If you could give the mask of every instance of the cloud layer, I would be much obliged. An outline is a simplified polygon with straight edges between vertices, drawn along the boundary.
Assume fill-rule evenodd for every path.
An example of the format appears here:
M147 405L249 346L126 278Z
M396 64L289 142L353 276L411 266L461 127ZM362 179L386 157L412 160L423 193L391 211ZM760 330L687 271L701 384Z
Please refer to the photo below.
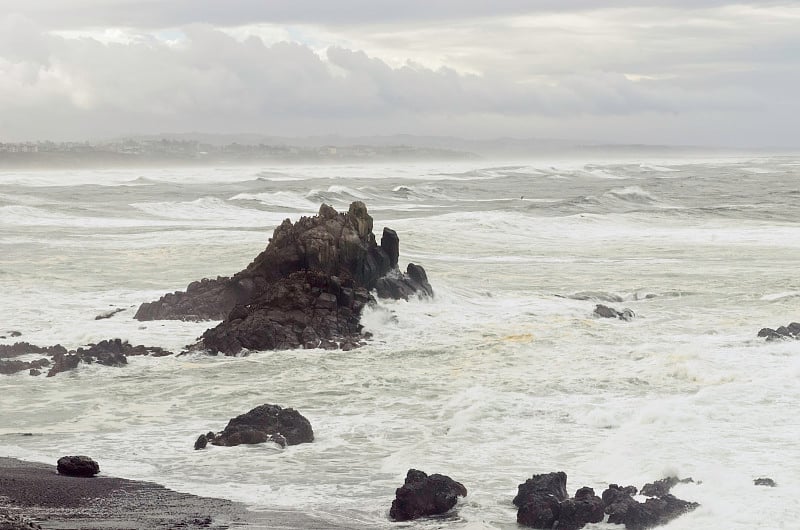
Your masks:
M792 4L727 5L723 2L694 3L691 10L678 5L640 6L635 1L598 10L596 2L572 3L571 11L555 10L553 2L503 2L489 13L484 2L462 2L445 12L446 1L425 12L422 3L409 3L404 16L392 16L391 3L379 13L372 2L349 0L362 7L357 21L332 12L328 3L245 2L235 14L219 10L220 2L172 3L145 2L137 12L128 1L62 2L44 15L46 3L29 2L24 13L0 17L0 141L47 138L63 139L174 131L251 132L286 135L338 134L450 134L475 137L514 135L601 141L756 146L800 145L798 130L800 75L800 8ZM73 20L84 12L83 27Z

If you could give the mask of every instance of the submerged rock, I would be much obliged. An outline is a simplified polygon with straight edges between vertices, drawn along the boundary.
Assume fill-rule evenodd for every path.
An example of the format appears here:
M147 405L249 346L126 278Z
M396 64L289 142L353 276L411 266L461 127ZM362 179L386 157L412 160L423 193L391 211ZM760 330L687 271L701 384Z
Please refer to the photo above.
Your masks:
M171 355L173 353L158 347L149 347L141 345L133 346L127 342L118 339L104 340L96 344L91 344L85 348L80 348L70 352L59 352L53 356L53 365L46 376L51 377L59 373L76 368L82 362L88 364L97 363L105 366L120 367L127 364L127 357L144 355L159 356Z
M271 442L283 447L290 445L313 442L314 438L313 430L309 421L297 411L291 408L284 409L278 405L264 404L230 420L228 424L222 432L216 434L212 432L200 436L195 444L195 449L199 449L198 444L205 446L200 439L204 439L213 445L222 446L234 446L242 444L255 444Z
M773 479L769 478L758 478L754 480L754 485L759 486L771 487L775 487L778 485L777 484Z
M120 312L124 311L124 308L114 308L116 309L109 310L101 313L96 316L95 319L96 320L108 319Z
M767 328L763 328L759 331L757 336L765 338L768 340L793 339L800 339L800 323L796 322L792 322L786 326L781 326L776 329Z
M380 297L407 298L414 294L433 295L423 268L410 263L404 273L398 267L399 239L392 229L384 229L380 246L376 242L372 218L363 202L351 203L348 213L340 213L324 203L316 216L301 218L294 223L286 219L274 232L267 247L243 270L233 276L194 282L183 292L171 293L154 302L142 304L134 317L139 320L168 319L195 320L224 320L221 324L209 331L193 349L235 354L244 349L278 349L304 347L339 347L347 349L358 346L361 338L360 315L365 304L371 301L370 291L374 289Z
M57 462L57 470L59 474L78 477L91 477L99 473L100 469L99 464L88 456L63 456Z
M459 497L466 497L467 491L463 485L447 476L439 474L428 475L421 470L409 469L403 485L396 490L396 497L392 503L389 514L394 521L406 521L428 516L443 514L447 512L455 506Z
M597 304L593 312L595 316L603 318L617 318L626 321L632 320L635 316L634 312L630 309L626 308L621 311L619 311L611 307L601 304Z
M645 484L640 491L641 495L649 497L659 497L668 494L674 486L680 483L692 483L695 481L691 478L680 479L674 475L654 482Z

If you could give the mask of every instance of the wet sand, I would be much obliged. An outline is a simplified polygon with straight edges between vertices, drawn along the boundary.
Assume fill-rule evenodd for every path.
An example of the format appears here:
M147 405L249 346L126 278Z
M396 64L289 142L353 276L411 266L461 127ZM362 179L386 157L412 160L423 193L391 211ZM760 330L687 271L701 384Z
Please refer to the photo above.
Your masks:
M249 511L244 505L221 499L201 497L174 491L153 483L135 481L99 475L92 478L67 477L57 473L55 466L0 457L0 530L14 530L29 528L86 530L91 529L214 529L237 528L270 529L322 529L337 528L336 524L295 512L279 511ZM34 523L30 527L23 522Z

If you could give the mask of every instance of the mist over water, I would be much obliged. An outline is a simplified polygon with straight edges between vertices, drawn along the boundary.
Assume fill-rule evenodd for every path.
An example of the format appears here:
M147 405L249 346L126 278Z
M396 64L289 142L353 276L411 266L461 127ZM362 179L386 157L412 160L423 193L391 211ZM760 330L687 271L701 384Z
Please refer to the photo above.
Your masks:
M246 502L254 508L291 508L341 523L383 528L394 493L410 467L446 474L464 483L469 492L448 528L517 528L512 500L518 484L535 473L565 470L570 492L585 485L601 490L609 483L641 485L672 473L703 483L678 485L674 494L702 505L664 528L763 529L763 514L770 514L770 528L794 528L800 516L800 449L797 444L800 361L800 342L763 342L755 333L796 320L800 289L800 157L745 159L562 161L489 165L476 162L204 169L0 172L0 336L17 329L28 343L74 347L111 337L179 351L214 323L138 322L132 318L138 305L201 278L236 273L263 249L280 221L315 214L323 201L342 211L355 199L366 202L378 234L384 225L399 232L401 266L410 261L424 265L436 294L434 300L381 301L363 315L363 324L375 336L366 347L351 352L312 350L257 352L241 359L194 356L131 359L124 369L88 366L50 378L17 375L0 378L0 455L51 462L65 454L87 454L99 461L104 473L158 482L178 490ZM311 420L317 441L279 451L262 445L192 451L197 434L222 429L230 418L264 402L295 408ZM592 318L595 303L631 308L638 316L630 322ZM772 476L779 488L756 488L752 480ZM115 306L126 309L109 320L93 317ZM444 523L421 521L409 526L432 529Z

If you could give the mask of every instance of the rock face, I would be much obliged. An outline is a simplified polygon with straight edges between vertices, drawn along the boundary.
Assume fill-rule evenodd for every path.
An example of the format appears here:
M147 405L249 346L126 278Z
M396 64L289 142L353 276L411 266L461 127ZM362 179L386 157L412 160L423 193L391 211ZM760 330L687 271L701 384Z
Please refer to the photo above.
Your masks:
M584 487L579 489L573 498L569 498L566 488L567 474L562 472L535 475L518 486L518 493L512 502L518 507L517 522L525 526L542 529L577 530L589 523L600 522L604 517L604 506L602 500L596 496L592 488Z
M611 307L601 304L597 304L593 312L595 316L603 318L615 318L626 321L632 320L635 316L634 312L630 309L626 308L621 311L619 311Z
M205 435L201 435L195 443L195 449L202 449L209 441L212 445L223 446L234 446L242 444L254 444L272 442L282 446L313 442L314 438L313 430L309 421L297 411L291 408L283 408L277 405L264 404L230 420L228 424L222 432L216 434L211 432Z
M24 342L17 343L13 345L0 345L0 359L14 357L27 354L43 354L51 356L31 361L9 360L0 360L0 374L10 374L26 370L32 375L40 375L42 368L50 366L47 377L75 368L82 362L87 364L96 363L107 366L121 367L127 364L127 357L141 355L164 356L172 353L159 347L133 346L119 339L111 339L70 351L60 345L41 347Z
M758 333L758 337L763 337L768 340L791 339L800 339L800 323L796 322L792 322L786 326L781 326L776 329L766 328L762 328Z
M444 514L456 505L459 496L463 497L467 496L467 490L463 485L447 476L436 474L428 475L422 471L411 469L407 472L404 485L396 490L396 497L390 508L390 517L396 521L407 521L427 516Z
M59 474L78 477L92 477L100 471L99 464L88 456L63 456L57 462L57 470Z
M649 498L643 504L631 497L631 487L622 488L612 483L602 494L602 499L609 523L623 524L627 530L642 530L664 524L698 507L697 503L681 500L668 493L663 494L658 497Z
M371 299L369 292L374 288L380 297L407 298L414 294L433 295L423 267L409 264L404 274L398 267L399 239L395 231L385 228L379 246L372 231L374 223L363 202L353 202L347 213L340 213L324 203L315 217L303 217L293 224L287 219L276 229L266 249L243 270L231 277L204 280L190 284L186 291L168 294L157 301L141 305L135 316L139 320L170 319L195 320L224 320L221 324L206 333L193 349L233 355L244 349L262 350L304 347L349 348L359 346L361 337L360 312Z

